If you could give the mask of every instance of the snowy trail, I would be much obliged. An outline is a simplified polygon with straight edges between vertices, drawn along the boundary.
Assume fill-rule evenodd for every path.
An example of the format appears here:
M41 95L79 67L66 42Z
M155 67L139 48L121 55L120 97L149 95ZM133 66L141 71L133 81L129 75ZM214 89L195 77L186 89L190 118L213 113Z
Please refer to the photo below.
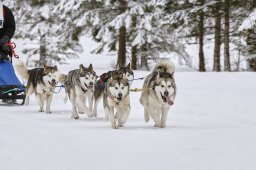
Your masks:
M89 119L83 114L79 120L70 119L71 103L63 104L64 91L54 97L52 107L52 114L39 113L34 96L29 106L11 106L1 105L0 120L0 169L7 170L41 170L98 169L107 169L111 170L118 169L142 169L153 170L157 169L202 170L225 170L229 169L236 170L244 169L251 170L256 169L256 164L254 160L256 156L256 140L255 87L256 81L254 73L208 73L186 72L177 72L176 77L178 92L174 107L169 113L167 125L168 127L164 129L153 128L152 120L147 125L143 120L143 109L139 102L140 93L131 93L131 102L132 110L129 118L124 128L114 130L110 128L110 123L104 120L102 103L99 105L99 118ZM135 77L143 77L148 72L136 72ZM141 87L142 81L135 81L132 86Z

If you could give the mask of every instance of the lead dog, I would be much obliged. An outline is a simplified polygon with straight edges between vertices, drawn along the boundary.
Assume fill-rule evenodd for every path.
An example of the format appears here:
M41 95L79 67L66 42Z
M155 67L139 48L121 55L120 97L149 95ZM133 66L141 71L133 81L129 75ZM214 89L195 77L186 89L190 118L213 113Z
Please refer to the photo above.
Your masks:
M130 99L129 95L130 87L128 79L123 75L116 75L112 74L111 78L109 78L105 87L103 94L103 104L105 112L106 117L110 119L112 128L116 129L123 126L124 123L126 122L130 112ZM116 114L114 113L115 111L116 109Z
M132 70L131 69L130 62L127 66L123 67L122 67L119 65L118 65L116 70L108 71L107 73L103 73L100 77L100 79L96 82L95 86L94 97L94 103L93 116L96 117L97 117L97 108L98 104L100 101L103 95L103 93L105 86L106 83L113 73L113 75L122 75L126 78L128 79L130 86L134 78L134 74Z
M65 80L65 90L72 104L72 118L77 119L79 118L78 112L83 113L83 112L87 113L88 117L92 117L92 111L93 97L94 85L96 81L96 73L94 72L92 64L90 64L88 68L84 67L81 63L79 69L70 71L66 77ZM89 105L89 109L86 105L86 99L88 99ZM65 98L66 102L67 98Z
M150 117L152 118L155 123L155 127L157 127L164 128L166 125L166 121L168 113L169 110L171 105L172 105L176 95L176 88L175 81L173 76L175 69L173 63L166 61L161 61L155 68L151 74L145 79L143 86L143 90L140 98L140 102L144 107L144 118L146 122L148 122Z
M52 67L44 65L44 67L42 68L36 68L29 70L25 67L24 63L19 60L15 60L14 65L15 69L20 76L25 80L27 80L26 93L25 105L29 105L29 97L34 93L35 93L38 105L40 106L39 112L44 112L44 104L46 103L45 113L51 113L50 107L51 105L53 93L58 82L63 82L64 78L62 74L58 71L57 65Z

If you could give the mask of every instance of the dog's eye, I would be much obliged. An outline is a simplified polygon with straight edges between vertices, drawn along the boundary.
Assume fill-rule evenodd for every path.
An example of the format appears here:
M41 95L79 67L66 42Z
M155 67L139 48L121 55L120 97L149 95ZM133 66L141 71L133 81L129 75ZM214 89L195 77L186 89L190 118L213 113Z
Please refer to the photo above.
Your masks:
M51 75L48 76L51 77Z
M94 77L91 78L94 79Z
M168 88L171 88L171 85L169 85Z
M164 85L161 85L162 88L164 88Z
M84 77L87 79L88 81L88 77Z
M120 88L123 89L124 89L124 87Z
M118 88L119 87L115 87L116 91Z

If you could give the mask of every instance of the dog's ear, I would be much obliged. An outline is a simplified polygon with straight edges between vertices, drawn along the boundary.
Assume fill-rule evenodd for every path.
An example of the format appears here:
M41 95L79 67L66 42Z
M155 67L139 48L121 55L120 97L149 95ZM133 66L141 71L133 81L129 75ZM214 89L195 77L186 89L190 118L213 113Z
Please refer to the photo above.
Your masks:
M82 71L83 73L84 68L83 64L80 64L79 68L81 73Z
M131 69L131 64L130 63L125 67Z
M119 63L118 63L116 67L116 68L118 71L121 67Z
M53 67L55 71L58 71L58 68L56 64L54 67Z
M89 70L93 70L93 67L91 63L90 64L88 68Z
M49 68L45 63L44 65L44 72L47 72L45 71Z
M156 79L157 81L160 77L160 71L157 71Z

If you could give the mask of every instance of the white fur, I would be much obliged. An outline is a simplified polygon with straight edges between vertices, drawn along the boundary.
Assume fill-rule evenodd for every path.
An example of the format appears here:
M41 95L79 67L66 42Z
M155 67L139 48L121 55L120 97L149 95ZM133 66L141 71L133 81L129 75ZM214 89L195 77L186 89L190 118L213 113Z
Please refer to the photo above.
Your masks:
M148 84L150 80L145 80L143 87L143 90L140 99L140 103L143 105L144 109L144 118L146 122L148 122L150 117L152 118L155 123L155 127L159 127L162 128L166 127L166 122L168 114L169 108L170 110L170 105L166 102L163 101L161 94L164 95L165 92L168 92L168 97L173 99L174 101L175 95L176 93L173 85L172 82L166 81L163 79L159 78L159 76L156 76L156 79L152 81L158 82L158 85L154 87L156 88L154 90L151 85L155 83L153 82L150 83L152 84ZM173 74L175 70L172 62L165 61L162 61L155 67L154 71L157 71L157 68L161 66L163 68L165 68L168 73Z
M39 112L42 112L51 113L50 107L51 105L53 92L55 88L51 86L50 81L51 83L54 78L56 80L56 84L59 82L63 75L58 71L55 72L50 74L43 77L43 82L46 84L38 83L36 89L31 85L30 87L26 89L26 94L25 105L28 105L30 96L31 95L35 92L36 96L37 102L40 108L39 107ZM23 62L18 59L14 59L14 66L16 71L24 80L28 80L29 77L28 70L25 66ZM44 111L44 105L46 102L46 107Z

